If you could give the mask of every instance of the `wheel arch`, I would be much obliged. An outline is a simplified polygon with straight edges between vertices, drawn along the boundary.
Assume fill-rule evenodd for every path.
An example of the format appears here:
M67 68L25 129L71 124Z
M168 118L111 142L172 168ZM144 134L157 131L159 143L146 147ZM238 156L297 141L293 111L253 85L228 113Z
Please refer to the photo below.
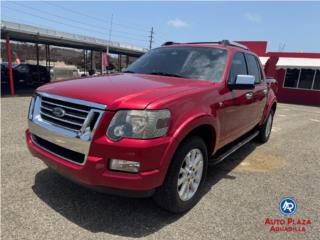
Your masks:
M208 153L209 158L214 151L214 150L217 144L218 128L218 123L217 121L214 117L207 115L203 116L199 116L189 121L183 125L175 132L174 137L178 143L176 150L188 137L195 135L201 137L204 141L207 147Z
M203 138L207 147L208 151L208 157L210 157L214 151L214 150L217 145L217 136L219 136L219 126L218 122L216 118L210 115L206 114L199 114L196 116L194 116L186 121L185 121L173 132L172 137L172 141L169 147L166 152L165 157L160 164L162 183L165 179L169 168L172 164L172 160L174 157L177 150L185 140L189 137L193 135L197 135ZM209 134L213 134L210 137Z

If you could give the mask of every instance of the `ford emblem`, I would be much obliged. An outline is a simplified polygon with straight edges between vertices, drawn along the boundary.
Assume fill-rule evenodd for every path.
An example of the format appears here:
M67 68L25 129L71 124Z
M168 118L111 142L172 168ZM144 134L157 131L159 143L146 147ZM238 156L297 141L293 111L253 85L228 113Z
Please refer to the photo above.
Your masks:
M56 107L52 109L52 114L55 116L60 118L64 116L65 114L65 110L59 107Z

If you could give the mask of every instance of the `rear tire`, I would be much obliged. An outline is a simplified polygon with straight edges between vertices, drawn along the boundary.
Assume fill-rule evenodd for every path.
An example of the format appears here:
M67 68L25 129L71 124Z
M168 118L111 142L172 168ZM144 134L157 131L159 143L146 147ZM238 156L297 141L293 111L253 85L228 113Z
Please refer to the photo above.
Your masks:
M266 143L269 139L271 134L272 126L273 124L274 110L270 110L270 112L264 124L260 127L259 134L257 137L257 140L262 143Z
M208 157L206 144L204 142L199 136L194 136L188 138L180 145L175 154L168 170L166 178L162 186L157 189L153 197L156 203L161 207L168 211L175 213L179 213L184 212L192 208L200 200L201 192L207 171Z

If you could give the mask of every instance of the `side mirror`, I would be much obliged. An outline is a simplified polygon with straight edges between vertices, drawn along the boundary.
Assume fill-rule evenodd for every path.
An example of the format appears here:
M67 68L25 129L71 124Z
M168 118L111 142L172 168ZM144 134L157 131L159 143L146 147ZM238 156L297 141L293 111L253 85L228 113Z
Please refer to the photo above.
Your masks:
M232 89L254 89L255 80L255 76L251 75L237 75L236 79L234 83L229 84L229 87Z
M272 77L268 77L267 75L266 80L266 81L268 84L272 84L278 82Z

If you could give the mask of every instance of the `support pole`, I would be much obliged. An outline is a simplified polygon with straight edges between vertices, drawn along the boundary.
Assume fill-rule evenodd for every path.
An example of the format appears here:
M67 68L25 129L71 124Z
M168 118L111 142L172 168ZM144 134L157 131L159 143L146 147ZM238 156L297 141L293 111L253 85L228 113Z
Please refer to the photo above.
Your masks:
M119 54L118 55L118 60L119 72L121 72L121 56L123 55Z
M103 53L101 50L100 55L101 63L100 67L101 75L103 74Z
M12 69L12 61L11 56L10 41L10 37L8 33L6 36L6 43L7 57L9 72L10 88L11 97L12 95L13 97L15 93L14 88L13 74Z
M36 45L36 56L37 68L38 82L40 82L40 76L39 61L39 46L37 42Z
M130 56L126 55L126 67L128 67L129 63L129 57Z
M93 50L90 51L91 55L90 53L90 59L91 63L90 64L90 70L93 70Z
M51 58L50 53L50 45L48 45L48 59L49 71L51 69L50 66L51 63L49 62L51 61L50 58Z
M46 68L48 67L47 54L48 56L47 49L47 45L45 45L45 56Z
M86 59L87 61L86 56L86 50L84 50L84 74L86 74Z

